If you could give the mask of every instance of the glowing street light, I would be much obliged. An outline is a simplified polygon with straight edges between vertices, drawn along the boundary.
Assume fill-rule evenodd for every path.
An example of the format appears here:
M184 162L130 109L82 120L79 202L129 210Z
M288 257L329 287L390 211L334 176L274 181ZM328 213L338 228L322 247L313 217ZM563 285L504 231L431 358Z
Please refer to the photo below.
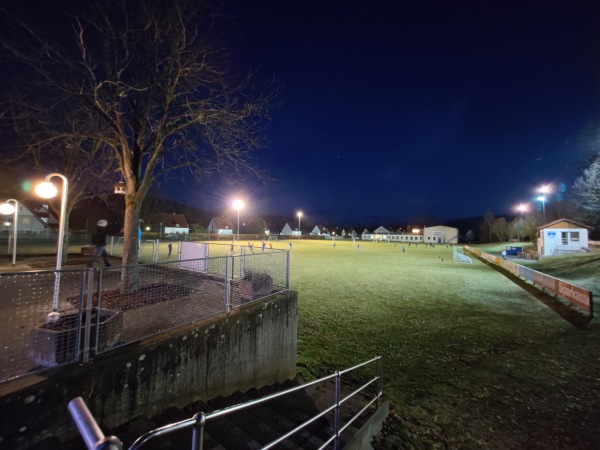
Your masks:
M300 236L301 234L301 219L303 215L303 213L302 211L298 211L297 213L298 221L298 229Z
M52 311L48 316L48 322L54 322L59 319L58 306L58 299L60 287L60 272L62 264L62 258L65 224L66 209L68 186L68 180L64 175L57 173L46 175L44 181L35 186L35 191L37 195L43 198L52 198L57 196L58 190L50 180L53 177L57 177L62 178L63 182L62 190L60 216L56 263L55 280L54 294L53 298Z
M17 200L13 199L9 199L4 203L0 205L0 214L7 215L13 214L13 257L12 262L13 268L16 264L17 235L18 215L19 204ZM12 205L8 202L14 202L15 206Z
M524 215L524 214L527 210L527 205L525 204L519 204L517 207L517 209L519 212L521 216L522 219Z
M237 199L233 201L232 206L236 211L237 209L237 239L239 242L240 238L239 234L240 226L240 210L244 208L244 203L241 199Z
M544 221L545 219L545 208L546 194L549 193L549 186L545 185L547 186L541 186L539 190L541 194L537 199L542 202L542 207Z

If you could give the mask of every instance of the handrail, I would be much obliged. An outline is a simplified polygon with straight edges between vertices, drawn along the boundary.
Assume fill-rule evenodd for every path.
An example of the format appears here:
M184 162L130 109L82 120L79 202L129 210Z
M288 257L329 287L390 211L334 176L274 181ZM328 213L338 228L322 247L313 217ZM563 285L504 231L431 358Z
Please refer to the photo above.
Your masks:
M368 387L381 380L380 371L380 363L381 355L352 367L304 384L254 400L228 407L208 413L199 412L194 417L160 427L143 434L130 446L128 450L136 450L142 447L148 440L180 430L193 428L192 450L203 449L202 437L205 423L210 420L225 416L241 410L249 408L335 378L336 382L335 403L266 445L262 449L269 449L302 430L309 425L332 411L336 412L334 427L335 431L332 436L328 438L321 448L325 448L329 443L334 442L334 448L338 449L339 436L361 415L372 405L380 400L382 393L380 384L374 397L340 429L339 407L354 396L362 392ZM69 402L69 410L85 442L88 449L122 450L122 444L115 436L106 439L80 396ZM352 371L377 361L377 375L341 399L339 390L341 376Z
M106 437L101 430L81 397L76 397L68 403L68 409L88 449L89 450L95 449L100 450L122 450L123 447L121 441L115 436Z

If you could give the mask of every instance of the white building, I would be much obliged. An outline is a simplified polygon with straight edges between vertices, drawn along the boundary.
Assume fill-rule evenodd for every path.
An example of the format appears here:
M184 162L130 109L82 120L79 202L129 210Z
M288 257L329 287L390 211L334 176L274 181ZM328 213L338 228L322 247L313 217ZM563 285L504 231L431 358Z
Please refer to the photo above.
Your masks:
M214 233L220 235L233 234L234 228L232 223L228 218L220 217L214 217L211 221L208 227L208 233Z
M328 236L330 234L328 229L324 226L320 225L315 225L315 226L311 232L309 234L313 236L317 236L324 235Z
M290 223L286 223L282 230L280 234L283 235L287 236L291 236L293 233L293 231L289 224Z
M418 232L411 233L407 232L391 233L385 228L381 226L370 234L366 228L363 232L361 238L363 240L394 242L418 243L435 244L458 244L459 232L457 228L442 226L426 227L423 231L417 229Z
M180 234L189 234L189 225L186 218L183 214L178 214L160 213L159 231L165 235Z
M588 232L594 228L592 227L580 224L569 219L559 219L538 227L538 236L537 245L540 258L562 255L581 252L588 249Z
M381 226L374 230L375 235L376 234L390 234L389 230L382 226Z
M459 231L457 228L444 226L435 226L431 227L424 227L424 243L441 244L458 244L459 236Z
M48 237L50 234L49 224L57 224L56 218L51 214L46 204L33 212L22 203L18 202L18 209L17 237L18 236ZM2 234L7 235L12 234L14 215L0 215L2 227ZM37 214L39 210L41 213Z

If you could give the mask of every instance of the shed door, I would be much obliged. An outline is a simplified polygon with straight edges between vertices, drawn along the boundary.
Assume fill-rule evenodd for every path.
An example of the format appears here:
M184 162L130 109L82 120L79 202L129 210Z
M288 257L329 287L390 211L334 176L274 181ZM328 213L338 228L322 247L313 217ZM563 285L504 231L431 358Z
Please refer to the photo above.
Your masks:
M567 232L561 232L561 245L565 246L568 245L569 241L569 233Z

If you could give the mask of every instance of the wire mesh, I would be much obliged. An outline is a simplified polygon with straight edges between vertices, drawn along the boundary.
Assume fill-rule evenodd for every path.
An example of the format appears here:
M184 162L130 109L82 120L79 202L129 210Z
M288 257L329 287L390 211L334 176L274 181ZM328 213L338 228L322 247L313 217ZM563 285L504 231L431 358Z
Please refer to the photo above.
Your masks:
M229 311L241 305L287 289L288 263L288 252L279 250L249 253L240 246L240 254L185 260L171 260L132 266L64 271L45 271L10 273L0 273L1 312L5 322L0 331L0 382L58 365L78 361L87 362L88 358L126 344ZM59 319L55 324L47 322L55 301ZM223 247L210 244L207 254L217 254ZM55 272L61 282L57 286Z
M0 329L0 381L8 380L25 374L61 364L77 361L77 344L80 338L80 302L84 276L82 270L76 271L61 271L60 276L60 294L58 298L57 310L59 314L59 320L55 322L48 322L48 315L53 311L53 298L56 278L54 271L11 273L0 273L0 290L2 297L0 304L3 325Z

